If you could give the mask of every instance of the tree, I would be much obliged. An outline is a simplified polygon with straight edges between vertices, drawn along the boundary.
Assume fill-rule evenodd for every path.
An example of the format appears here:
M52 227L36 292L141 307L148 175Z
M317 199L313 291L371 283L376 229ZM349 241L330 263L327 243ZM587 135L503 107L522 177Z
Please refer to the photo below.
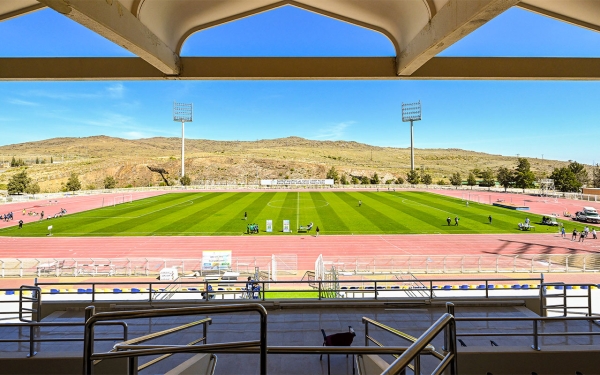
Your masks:
M393 179L389 179L385 181L385 184L388 185L393 184L395 180Z
M445 180L443 179L439 179L441 180L437 181L437 185L443 186L447 184Z
M12 176L7 185L8 194L20 194L24 192L29 184L31 183L31 179L27 176L27 172L24 170Z
M407 173L407 182L413 185L419 184L420 180L420 176L418 172L414 170L412 170Z
M568 166L568 167L575 175L580 185L580 187L587 184L589 180L589 176L587 170L586 170L584 165L576 162L577 161L572 161Z
M497 179L499 183L499 184L505 188L505 193L507 190L507 188L514 184L515 179L514 178L514 173L506 167L502 167L498 169Z
M432 176L429 174L425 174L422 178L422 180L423 184L428 185L430 185L432 182Z
M467 185L472 187L477 184L477 182L475 176L473 172L470 172L467 179Z
M582 186L573 170L568 167L564 167L560 168L555 168L551 174L550 178L554 180L554 185L556 189L562 192L577 192Z
M355 176L352 176L351 180L352 184L357 185L355 184L360 184L360 180Z
M36 182L30 182L25 189L25 192L28 194L34 195L40 193L41 190L39 184Z
M535 174L531 171L531 167L529 161L525 158L518 158L518 163L515 169L514 174L514 183L516 187L523 189L523 193L526 188L532 188L535 180Z
M371 184L378 184L380 183L380 179L377 173L375 172L373 176L372 176L370 180Z
M450 178L450 183L457 188L462 185L462 180L461 176L459 172L454 172Z
M399 176L396 181L396 183L401 185L405 183L405 181L403 177L401 176Z
M183 186L187 186L191 185L191 178L187 175L185 175L180 178L180 182Z
M600 165L598 164L597 164L593 167L592 174L592 183L593 187L600 188Z
M114 177L110 176L107 176L104 180L103 182L105 190L106 189L111 189L115 188L117 183Z
M65 190L73 192L77 191L81 189L81 183L79 179L79 176L74 172L72 172L65 186Z
M486 168L482 173L481 171L481 176L482 180L479 185L485 187L490 187L495 186L495 179L493 171L489 168Z
M336 183L339 181L339 176L338 172L333 165L330 170L327 173L326 178L329 179L333 179L335 184Z
M361 184L367 185L370 184L371 181L369 177L365 176L362 176L361 179Z
M346 174L343 174L340 179L340 183L343 185L348 185L349 183L349 182L347 178Z

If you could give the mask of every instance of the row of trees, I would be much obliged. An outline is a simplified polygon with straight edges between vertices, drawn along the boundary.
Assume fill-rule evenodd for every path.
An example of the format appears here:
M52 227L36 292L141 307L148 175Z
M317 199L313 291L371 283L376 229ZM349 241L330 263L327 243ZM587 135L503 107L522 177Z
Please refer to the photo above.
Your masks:
M10 167L18 167L25 166L26 162L22 159L21 158L17 159L13 156L10 163ZM44 164L46 163L46 159L41 159L38 157L36 157L35 162L35 164ZM51 156L50 161L51 165L53 163L53 159Z
M535 187L536 175L531 169L531 163L525 158L518 158L515 168L500 167L496 172L489 167L484 170L474 169L469 172L465 183L470 186L494 187L497 181L505 190L511 187L525 189ZM554 169L549 178L554 180L555 189L562 192L577 192L583 186L587 184L591 186L600 188L600 165L596 164L593 168L591 180L584 165L571 160L568 166ZM327 173L326 178L333 179L335 183L348 184L378 184L382 182L376 172L372 177L364 176L360 178L353 176L349 180L345 173L340 177L334 166ZM418 170L412 170L407 173L406 182L415 185L421 183L427 185L432 184L433 180L431 175L422 168ZM463 178L459 172L455 172L449 177L450 184L458 187L463 185ZM402 176L394 180L385 180L386 184L394 183L403 184L405 180ZM438 184L443 185L447 183L441 179Z

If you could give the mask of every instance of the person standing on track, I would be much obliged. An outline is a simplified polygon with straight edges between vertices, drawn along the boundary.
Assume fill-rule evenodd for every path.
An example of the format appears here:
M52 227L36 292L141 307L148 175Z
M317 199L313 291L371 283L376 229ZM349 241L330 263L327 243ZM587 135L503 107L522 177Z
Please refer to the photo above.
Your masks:
M562 238L565 238L566 234L566 232L564 226L562 226L561 229L561 234Z
M44 216L44 211L41 211L40 218L40 220L43 220Z

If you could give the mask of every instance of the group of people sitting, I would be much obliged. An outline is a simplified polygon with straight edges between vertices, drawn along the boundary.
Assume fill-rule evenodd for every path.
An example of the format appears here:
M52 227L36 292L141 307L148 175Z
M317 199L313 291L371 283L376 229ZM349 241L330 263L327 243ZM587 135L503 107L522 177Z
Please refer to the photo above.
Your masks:
M62 208L61 207L60 211L52 216L48 216L47 219L56 218L61 217L67 213L67 210Z
M259 228L258 224L252 223L254 224L248 224L247 227L247 234L258 234L259 232Z
M0 214L0 220L2 220L6 222L10 221L8 220L13 220L13 212L11 212L4 214L5 215Z
M526 218L524 223L518 223L518 226L520 230L528 230L534 227L530 225L530 219L528 218Z

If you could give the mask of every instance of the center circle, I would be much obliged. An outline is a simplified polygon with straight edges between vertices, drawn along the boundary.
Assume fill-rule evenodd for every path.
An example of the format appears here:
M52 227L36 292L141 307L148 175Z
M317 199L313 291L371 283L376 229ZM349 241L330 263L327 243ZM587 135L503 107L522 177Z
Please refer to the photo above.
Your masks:
M328 206L329 204L328 202L323 200L301 199L295 199L290 201L288 200L274 200L267 203L269 207L281 209L297 209L299 204L299 209L314 209Z

